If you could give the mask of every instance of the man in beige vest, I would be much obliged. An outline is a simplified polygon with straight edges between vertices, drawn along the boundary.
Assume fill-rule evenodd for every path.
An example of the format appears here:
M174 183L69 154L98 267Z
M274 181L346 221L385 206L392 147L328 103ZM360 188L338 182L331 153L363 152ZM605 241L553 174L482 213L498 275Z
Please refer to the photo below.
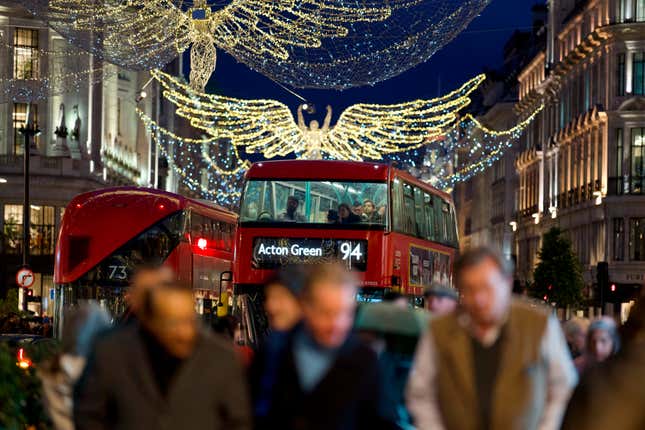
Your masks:
M566 343L557 320L544 309L512 298L512 271L505 260L486 247L465 252L454 265L453 278L462 298L461 306L457 313L433 319L429 329L419 343L407 390L408 407L414 418L417 428L421 430L555 430L559 428L567 401L576 383L577 377Z

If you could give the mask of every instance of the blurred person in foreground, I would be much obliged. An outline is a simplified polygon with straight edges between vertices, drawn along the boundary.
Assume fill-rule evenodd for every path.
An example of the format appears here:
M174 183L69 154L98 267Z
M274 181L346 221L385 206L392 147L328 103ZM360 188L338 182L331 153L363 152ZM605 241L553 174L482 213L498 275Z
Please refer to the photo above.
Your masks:
M107 312L96 304L92 303L81 305L78 309L70 310L65 319L62 336L61 353L41 365L38 369L38 375L42 383L43 393L43 402L56 430L73 430L73 388L83 371L87 359L97 335L110 328L110 317Z
M462 305L456 313L433 319L419 343L407 390L408 406L419 430L451 429L460 430L491 429L554 430L559 428L566 404L576 381L576 373L558 321L544 309L523 303L512 298L512 272L503 258L489 248L478 248L465 252L454 265L454 279L462 298Z
M94 429L247 429L251 428L247 394L240 365L231 345L200 326L195 312L192 290L173 283L150 289L145 293L140 314L140 323L121 328L98 340L83 376L76 387L74 417L77 430Z
M629 318L622 331L624 345L615 357L599 365L589 369L583 376L571 399L563 424L563 430L605 430L609 429L632 430L645 430L645 409L642 402L645 397L645 335L645 304L642 296L632 310Z
M614 320L608 317L602 317L595 320L589 325L586 342L586 349L584 354L575 359L576 368L581 375L585 371L594 366L605 361L611 357L617 354L620 348L620 338L618 332L618 328Z
M384 294L383 301L387 303L391 303L395 306L402 309L406 309L410 307L410 304L408 299L405 295L398 292L393 291L389 291Z
M581 356L585 353L587 342L587 336L589 325L589 320L585 318L574 317L563 323L563 329L569 349L574 360Z
M276 377L282 355L287 342L289 332L302 320L302 312L300 302L300 294L303 287L305 272L303 266L284 266L274 278L268 281L264 289L265 297L264 306L267 316L270 332L258 350L249 370L249 377L254 415L257 426L261 426L269 411Z
M458 291L451 287L438 285L433 285L424 291L425 307L433 316L441 316L453 313L457 308L459 297Z
M377 359L373 351L358 341L352 331L356 304L355 300L357 280L354 275L338 264L322 264L310 267L306 275L301 294L303 322L290 332L280 355L270 403L266 416L257 423L259 428L289 430L293 429L324 430L349 429L372 429L391 428L389 423L380 417L379 403L380 397L380 377Z
M119 322L120 325L129 325L137 322L142 309L145 296L148 291L159 286L168 285L175 282L175 277L172 269L160 264L149 263L143 264L136 267L130 278L130 285L127 290L125 296L127 307Z

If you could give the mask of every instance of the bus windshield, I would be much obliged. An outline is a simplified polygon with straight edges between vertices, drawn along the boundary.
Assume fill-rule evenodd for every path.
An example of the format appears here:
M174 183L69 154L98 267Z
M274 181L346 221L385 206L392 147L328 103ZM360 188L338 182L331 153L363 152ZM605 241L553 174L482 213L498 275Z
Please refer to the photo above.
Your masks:
M292 180L250 180L246 184L241 213L241 223L297 223L339 225L352 225L359 228L363 226L385 227L388 221L387 198L387 186L385 182L314 181Z

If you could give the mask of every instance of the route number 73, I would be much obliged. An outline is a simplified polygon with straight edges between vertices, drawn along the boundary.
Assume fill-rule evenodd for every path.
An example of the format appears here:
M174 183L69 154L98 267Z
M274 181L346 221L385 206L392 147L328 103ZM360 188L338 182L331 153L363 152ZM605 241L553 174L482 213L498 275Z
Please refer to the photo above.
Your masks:
M110 265L109 267L108 265L109 273L109 279L124 280L128 279L127 278L127 266L123 265Z

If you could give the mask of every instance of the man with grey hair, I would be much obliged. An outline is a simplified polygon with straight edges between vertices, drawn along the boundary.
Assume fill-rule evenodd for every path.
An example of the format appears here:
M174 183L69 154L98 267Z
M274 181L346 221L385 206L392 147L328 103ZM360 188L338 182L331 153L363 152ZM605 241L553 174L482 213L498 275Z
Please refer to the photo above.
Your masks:
M419 343L407 390L408 407L413 416L418 429L478 430L483 429L554 430L559 428L566 404L578 378L557 320L544 309L524 303L512 298L512 272L509 263L489 248L478 248L465 252L455 264L453 270L454 281L462 299L461 306L456 313L434 319Z

